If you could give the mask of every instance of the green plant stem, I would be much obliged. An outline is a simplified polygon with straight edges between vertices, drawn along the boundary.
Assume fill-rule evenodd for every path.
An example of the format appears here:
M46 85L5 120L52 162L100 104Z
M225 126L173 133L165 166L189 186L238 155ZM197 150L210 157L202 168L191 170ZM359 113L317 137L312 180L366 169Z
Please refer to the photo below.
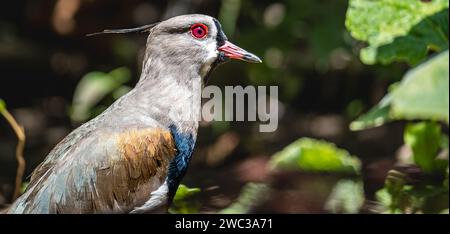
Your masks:
M13 116L5 109L1 111L0 112L12 127L18 139L18 143L16 147L16 159L18 164L17 167L15 183L15 188L13 196L13 201L17 199L20 195L22 180L25 169L26 162L23 156L23 153L26 139L24 129L21 125L19 125Z

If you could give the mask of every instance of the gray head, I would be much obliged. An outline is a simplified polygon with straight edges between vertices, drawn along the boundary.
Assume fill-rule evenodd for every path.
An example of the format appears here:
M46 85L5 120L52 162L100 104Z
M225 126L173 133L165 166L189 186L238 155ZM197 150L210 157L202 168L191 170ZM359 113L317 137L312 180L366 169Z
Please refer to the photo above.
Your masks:
M229 42L221 27L219 21L212 17L204 15L181 15L162 22L133 29L111 30L106 30L102 33L150 32L147 42L147 50L144 65L151 60L157 59L160 61L151 61L153 63L159 63L163 66L168 68L173 65L177 67L188 67L198 70L199 74L204 78L219 64L232 59L242 60L247 62L260 63L261 61L258 57Z

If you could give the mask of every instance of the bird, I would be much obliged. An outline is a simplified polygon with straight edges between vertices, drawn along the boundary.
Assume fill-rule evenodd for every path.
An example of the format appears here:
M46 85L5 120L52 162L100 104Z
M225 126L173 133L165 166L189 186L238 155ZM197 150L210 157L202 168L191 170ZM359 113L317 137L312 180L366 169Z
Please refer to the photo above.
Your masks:
M211 16L197 14L177 16L157 23L136 28L109 30L94 34L142 32L148 34L141 74L138 82L132 90L117 100L102 113L74 130L53 148L43 161L32 173L28 187L20 197L7 209L6 214L126 214L167 213L178 187L188 168L195 146L199 124L198 118L201 108L201 91L205 86L211 74L217 66L231 60L240 60L252 63L262 63L260 58L230 42L225 34L219 21Z

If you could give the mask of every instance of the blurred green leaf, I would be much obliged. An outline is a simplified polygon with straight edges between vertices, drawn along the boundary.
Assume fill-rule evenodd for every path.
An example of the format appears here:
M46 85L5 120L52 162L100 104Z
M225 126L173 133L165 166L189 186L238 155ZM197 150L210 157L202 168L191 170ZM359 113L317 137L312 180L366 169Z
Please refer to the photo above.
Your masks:
M447 135L443 134L441 138L442 141L441 148L447 150L449 149L449 137Z
M121 86L115 90L113 91L112 95L115 100L117 100L118 99L132 90L132 87L124 85L122 86Z
M351 123L350 128L355 131L380 126L392 120L418 120L416 119L445 121L448 125L449 121L449 54L448 50L438 55L407 73L401 83L393 86L381 102L370 111Z
M378 190L375 195L377 201L378 201L380 208L379 206L380 211L377 212L383 213L396 214L400 214L404 213L403 208L404 210L404 206L399 206L393 205L395 200L399 199L395 197L385 188ZM402 199L407 199L406 197L402 197Z
M352 101L347 105L346 112L347 117L352 119L357 117L362 114L362 113L364 110L364 103L362 100L358 99Z
M422 168L425 172L430 173L442 173L446 168L446 164L448 164L448 161L442 162L436 159L441 148L442 144L443 137L441 132L441 128L439 124L430 122L423 122L416 124L409 124L406 128L404 135L404 139L406 144L412 149L415 163Z
M3 99L0 99L0 112L2 112L6 110L6 104Z
M449 1L445 0L421 1L417 0L413 1L409 0L381 0L377 1L367 0L350 0L350 4L347 12L346 25L354 38L368 43L370 47L364 48L361 52L361 60L367 64L373 64L378 62L386 64L396 61L405 61L411 64L416 64L423 60L427 55L429 50L436 51L440 51L448 49L448 13Z
M381 209L385 208L390 206L392 202L392 197L390 193L388 192L386 188L384 188L379 190L378 190L375 195L376 200L378 201L380 206L381 206Z
M25 192L29 184L29 182L23 182L20 189L22 195L24 192Z
M371 109L368 113L364 114L350 124L350 129L353 131L357 131L375 127L377 127L381 126L390 121L392 120L389 116L390 108L391 107L387 104L389 99L390 101L390 96L386 96L384 100L383 100L377 105Z
M394 214L400 213L404 213L407 207L411 206L411 199L408 195L404 190L408 190L411 189L411 186L405 186L408 182L408 175L400 171L394 170L390 170L387 175L385 181L385 185L383 190L385 190L383 199L385 200L383 204L382 209Z
M233 37L235 31L237 18L238 19L241 8L241 0L222 0L221 2L221 6L219 16L219 20L221 23L224 31L226 35L230 36L228 37Z
M181 184L178 188L175 196L173 200L174 200L174 202L178 201L182 201L187 198L191 197L201 192L202 191L198 188L190 188L185 185Z
M261 203L265 201L270 193L270 188L268 185L260 183L247 183L242 189L237 201L228 207L224 209L219 212L221 214L246 214L250 212L252 208Z
M333 213L337 213L354 214L359 212L363 204L364 204L365 198L363 186L363 182L359 180L354 180L344 179L339 181L334 188L327 201L325 205L325 209Z
M350 155L347 151L337 148L334 144L322 141L306 138L302 138L288 146L280 152L274 155L270 163L273 169L292 170L298 170L308 172L323 172L340 173L359 174L361 169L361 163L358 158Z
M414 197L417 202L417 205L423 213L432 214L439 214L444 210L449 208L449 190L442 187L434 186L426 186L424 187L417 187L411 191L412 196Z
M80 122L87 120L92 117L92 112L96 106L100 103L101 100L118 89L122 87L122 85L131 79L131 74L130 69L123 67L114 70L109 73L97 72L92 72L85 75L78 84L75 91L73 99L73 104L70 116L73 121Z
M194 200L194 198L202 191L198 188L190 188L182 184L178 186L178 188L171 207L169 210L170 213L175 214L191 214L198 213L200 206L199 202Z
M392 92L392 107L391 112L393 117L397 119L406 119L410 120L419 119L429 119L449 122L449 52L447 50L407 73L399 87Z

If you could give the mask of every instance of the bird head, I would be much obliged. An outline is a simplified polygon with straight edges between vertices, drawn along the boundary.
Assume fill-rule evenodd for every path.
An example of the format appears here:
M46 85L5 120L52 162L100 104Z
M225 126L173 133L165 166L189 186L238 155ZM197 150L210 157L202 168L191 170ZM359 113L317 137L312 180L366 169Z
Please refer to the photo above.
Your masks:
M235 45L229 41L222 29L221 25L218 20L212 17L204 15L181 15L158 23L130 29L106 30L100 33L119 33L142 32L149 32L149 36L147 42L147 55L145 60L151 59L156 57L163 60L163 65L171 64L180 66L197 66L202 76L206 77L211 70L216 66L232 59L255 63L262 63L261 59L255 55Z
M231 43L228 39L223 31L220 22L212 17L204 15L182 15L162 22L156 25L151 31L148 44L151 50L152 45L159 46L163 52L178 64L183 64L187 62L191 64L201 64L202 73L209 71L212 66L225 62L231 59L241 60L248 62L259 63L262 61L257 56Z

